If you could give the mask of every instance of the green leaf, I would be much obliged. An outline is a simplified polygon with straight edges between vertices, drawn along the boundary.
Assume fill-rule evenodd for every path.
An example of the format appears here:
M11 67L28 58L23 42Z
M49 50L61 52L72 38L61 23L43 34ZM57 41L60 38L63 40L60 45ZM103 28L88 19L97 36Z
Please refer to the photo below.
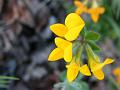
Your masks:
M9 84L10 82L10 80L0 80L0 84Z
M3 79L14 80L18 80L20 79L12 76L0 76L0 80Z
M80 82L81 87L80 90L89 90L89 88L88 84L82 81L83 82Z
M94 51L101 51L101 48L92 41L88 41L88 43Z
M120 5L120 0L113 0L112 3L112 10L117 19L118 20L120 16L120 7L119 3Z
M73 86L68 84L67 86L67 90L77 90L76 87Z
M74 82L71 84L75 89L73 90L89 90L88 84L83 81L79 81L81 82Z
M0 76L0 88L8 88L9 84L11 80L20 80L18 78L11 76Z
M56 84L55 83L54 88L61 88L65 86L65 83L63 82L61 82Z
M61 90L89 90L88 84L81 80L82 81L76 81L78 82L74 81L70 83L69 82L65 80L64 82L61 82L54 85L54 88L61 88Z
M100 34L97 33L92 31L91 31L87 32L87 33L85 37L86 40L92 40L96 41L100 39Z
M72 86L76 88L75 90L83 90L81 88L81 84L77 82L73 82Z
M83 79L84 75L80 74L79 74L76 80L78 82Z
M114 21L115 20L111 18L107 18L113 28L115 33L116 33L116 36L120 38L119 32L120 34L120 28L118 24Z

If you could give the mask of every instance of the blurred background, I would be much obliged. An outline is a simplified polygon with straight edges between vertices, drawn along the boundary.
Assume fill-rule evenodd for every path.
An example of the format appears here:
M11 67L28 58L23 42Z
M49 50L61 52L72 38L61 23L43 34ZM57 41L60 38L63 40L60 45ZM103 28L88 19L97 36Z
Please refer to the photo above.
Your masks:
M0 0L0 75L3 76L14 76L20 79L15 81L10 81L7 88L0 87L0 90L75 90L73 89L68 89L54 88L54 85L64 80L65 76L64 72L65 68L65 62L62 60L55 62L48 62L48 56L52 49L55 47L54 42L54 37L53 33L48 29L50 25L58 22L63 23L65 18L68 13L74 12L75 8L73 1L75 0ZM105 71L107 77L102 81L97 81L94 77L88 78L84 77L82 80L86 82L89 89L89 90L120 90L120 83L117 82L116 79L115 75L113 75L113 69L114 69L120 66L120 11L120 0L97 0L100 1L102 6L105 7L105 12L102 16L101 14L100 20L96 23L92 23L92 25L90 21L85 21L90 28L88 29L93 30L94 30L100 33L101 34L101 38L98 44L101 47L102 51L100 54L101 58L110 57L115 59L115 63L110 66L106 67L104 71ZM88 89L84 89L84 90L88 90Z

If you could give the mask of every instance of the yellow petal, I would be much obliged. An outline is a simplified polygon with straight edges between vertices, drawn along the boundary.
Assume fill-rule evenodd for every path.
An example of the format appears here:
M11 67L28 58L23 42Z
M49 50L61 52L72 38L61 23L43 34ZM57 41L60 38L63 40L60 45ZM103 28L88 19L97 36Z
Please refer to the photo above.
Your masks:
M70 62L72 58L72 43L68 41L58 37L56 37L55 40L55 42L57 46L58 47L64 50L64 59L66 62Z
M106 65L113 63L115 61L112 59L108 58L102 63L98 63L94 69L94 70L101 69Z
M92 14L91 16L92 20L96 23L97 21L98 23L99 15L95 14Z
M95 71L101 69L106 65L113 63L115 61L112 59L108 58L102 63L98 62L98 64L97 62L95 66L95 64L91 66L92 68L91 67L92 71Z
M82 65L84 66L80 67L80 73L82 73L82 74L87 76L91 76L91 73L87 65Z
M65 25L61 24L54 24L50 26L51 31L57 35L57 36L64 37L65 33L66 34L68 30Z
M76 79L77 76L79 72L79 66L77 64L73 63L67 66L67 78L69 82L71 82Z
M66 39L70 41L72 41L78 38L79 34L81 31L83 27L84 26L79 26L74 28L73 28L70 30L68 32L65 36Z
M66 48L65 47L64 54L64 59L66 62L70 62L72 59L72 44L70 45Z
M68 41L58 37L55 38L55 43L57 47L64 49L63 50L70 45L72 45L72 43Z
M90 67L91 71L95 71L93 70L97 68L95 67L99 65L99 62L96 61L91 59L92 60L89 60Z
M110 64L114 62L114 60L109 58L108 58L104 61L104 65Z
M51 53L49 56L48 60L51 61L55 61L60 59L63 58L63 54L64 54L63 50L59 48L55 48Z
M68 30L67 34L65 36L66 39L70 41L72 41L76 39L83 28L85 24L81 17L77 14L76 13L72 13L68 15L65 20L65 25L67 26Z
M104 78L104 74L102 70L100 69L93 72L93 73L95 77L99 80L103 80Z

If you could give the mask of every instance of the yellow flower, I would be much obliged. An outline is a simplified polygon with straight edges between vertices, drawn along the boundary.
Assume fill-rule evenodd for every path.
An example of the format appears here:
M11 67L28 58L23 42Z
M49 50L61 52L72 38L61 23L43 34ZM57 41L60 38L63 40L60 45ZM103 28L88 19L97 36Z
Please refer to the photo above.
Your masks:
M67 16L65 20L65 25L63 24L57 23L59 24L54 24L50 26L51 31L53 32L58 36L63 37L68 40L71 41L75 40L79 35L79 34L84 26L85 24L81 17L75 13L72 13L68 15Z
M79 15L81 15L83 13L87 12L87 8L84 4L79 1L74 1L74 3L77 8L75 12L76 13Z
M110 64L114 62L115 61L109 58L107 58L102 64L99 59L93 60L89 60L89 64L90 64L91 71L98 80L103 80L104 78L104 74L102 70L102 68L106 65Z
M80 66L80 63L75 62L74 58L69 65L66 65L67 71L67 78L69 82L71 82L76 79L77 75L78 77L79 72L83 74L83 75L90 76L91 76L90 70L89 69L87 65L86 64L82 66Z
M72 58L72 43L68 41L58 37L55 38L55 43L57 47L57 48L54 49L49 56L48 60L50 61L54 61L58 60L62 58L65 58L63 59L67 62L70 62Z
M87 13L88 11L88 14L90 14L92 19L95 23L99 21L98 20L101 14L103 14L105 12L105 8L103 7L95 7L97 8L92 8L88 9Z
M113 73L116 77L117 82L120 84L120 68L117 68L113 70Z
M87 47L87 52L89 60L89 64L91 71L95 77L99 80L103 80L104 78L104 74L102 70L102 68L106 65L113 63L115 61L113 59L107 58L102 64L100 61L99 57L94 53L90 47Z

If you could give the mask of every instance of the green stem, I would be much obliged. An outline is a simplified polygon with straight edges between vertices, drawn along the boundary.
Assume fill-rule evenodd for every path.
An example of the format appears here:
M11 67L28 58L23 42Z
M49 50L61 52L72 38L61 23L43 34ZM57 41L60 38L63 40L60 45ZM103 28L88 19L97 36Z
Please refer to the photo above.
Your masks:
M82 52L83 50L83 46L81 45L77 51L76 56L76 62L80 63L79 62L81 63L79 64L82 64L81 59Z
M86 51L87 51L88 58L92 58L94 60L95 59L95 55L93 51L89 45L87 43L86 47Z

